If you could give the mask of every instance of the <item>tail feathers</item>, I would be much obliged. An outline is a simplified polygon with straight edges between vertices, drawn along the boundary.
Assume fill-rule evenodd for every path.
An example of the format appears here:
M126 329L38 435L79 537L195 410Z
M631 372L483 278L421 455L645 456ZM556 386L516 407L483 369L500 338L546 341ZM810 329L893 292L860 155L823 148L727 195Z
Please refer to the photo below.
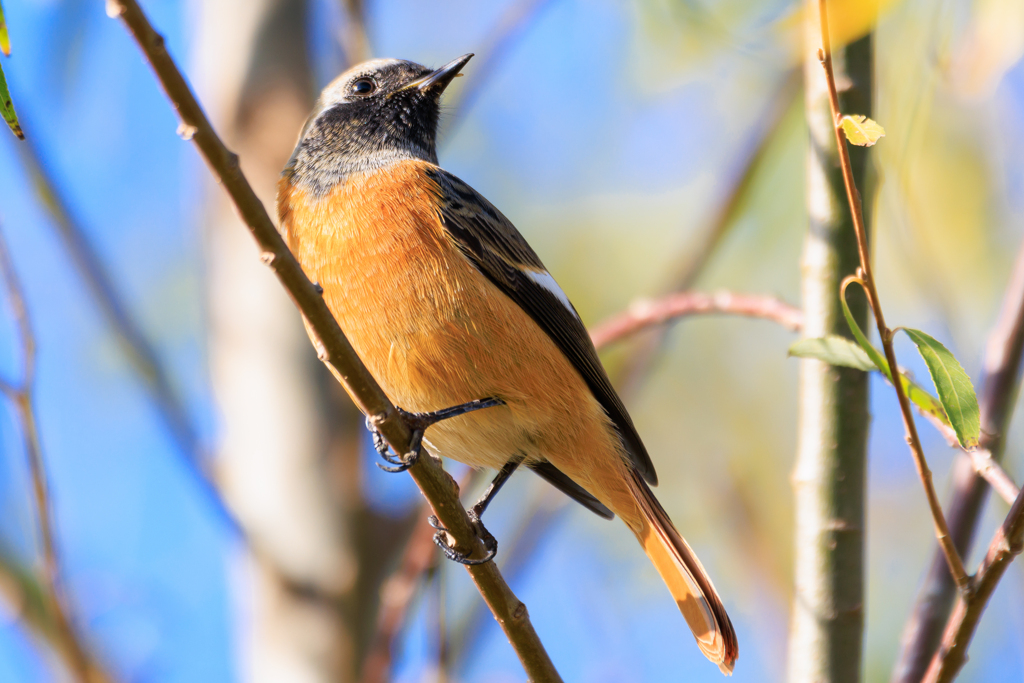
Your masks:
M644 521L642 528L635 531L645 551L667 585L696 639L699 647L706 657L718 666L724 674L731 675L738 652L736 635L720 598L705 570L690 547L675 528L668 516L646 484L634 471L630 484Z

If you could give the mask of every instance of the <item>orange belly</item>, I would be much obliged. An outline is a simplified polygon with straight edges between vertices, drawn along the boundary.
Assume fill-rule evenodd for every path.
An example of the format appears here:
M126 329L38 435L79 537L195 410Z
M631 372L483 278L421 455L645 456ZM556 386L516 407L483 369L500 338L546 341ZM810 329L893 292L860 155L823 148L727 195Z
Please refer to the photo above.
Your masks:
M501 398L506 404L438 423L427 431L426 442L437 453L474 466L499 468L518 454L529 460L547 459L615 509L610 482L592 479L622 479L622 451L617 435L586 383L546 333L517 305L485 278L446 236L435 207L437 201L424 174L426 162L404 162L389 169L349 179L324 198L310 201L297 189L282 197L283 225L287 240L309 277L321 285L326 301L362 360L393 401L408 411L432 411L487 397Z

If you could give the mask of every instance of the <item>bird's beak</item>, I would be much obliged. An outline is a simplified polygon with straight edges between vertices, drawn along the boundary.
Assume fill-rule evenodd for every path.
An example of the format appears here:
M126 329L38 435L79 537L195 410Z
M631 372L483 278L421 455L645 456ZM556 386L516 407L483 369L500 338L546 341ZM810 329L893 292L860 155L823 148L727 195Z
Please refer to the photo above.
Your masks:
M458 58L430 73L403 86L399 91L403 91L415 88L421 92L436 89L439 96L451 82L474 55L472 52Z

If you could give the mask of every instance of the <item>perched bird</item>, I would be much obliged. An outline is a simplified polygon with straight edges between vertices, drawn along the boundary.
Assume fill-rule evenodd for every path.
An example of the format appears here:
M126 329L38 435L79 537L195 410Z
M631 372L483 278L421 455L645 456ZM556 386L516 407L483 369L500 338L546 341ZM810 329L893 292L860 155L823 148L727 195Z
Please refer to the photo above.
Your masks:
M326 87L306 125L279 183L278 209L283 236L310 278L322 287L323 297L359 356L396 406L422 413L494 398L484 410L463 411L430 427L423 439L432 452L477 467L494 468L507 477L521 462L591 510L609 518L617 514L635 534L675 598L703 653L726 673L732 673L738 646L732 624L708 575L648 487L657 483L654 467L628 413L610 383L578 313L532 249L508 219L466 183L438 167L436 140L441 94L473 55L466 55L436 70L395 59L373 60L351 68Z

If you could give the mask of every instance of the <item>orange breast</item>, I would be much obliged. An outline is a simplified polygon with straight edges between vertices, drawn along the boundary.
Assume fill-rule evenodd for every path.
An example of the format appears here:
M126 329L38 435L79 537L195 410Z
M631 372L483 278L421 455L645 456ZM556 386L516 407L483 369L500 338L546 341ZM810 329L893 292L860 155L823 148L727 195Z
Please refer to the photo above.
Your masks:
M542 329L471 264L445 233L437 211L438 189L426 175L429 163L412 161L347 180L322 199L308 197L300 190L283 188L279 202L286 239L310 278L322 285L325 299L362 360L396 404L411 411L436 410L480 398L498 397L508 404L446 421L428 429L427 440L441 454L475 466L499 467L520 452L529 459L546 458L597 495L596 486L588 486L594 458L607 461L618 477L622 450L602 409L577 371Z

